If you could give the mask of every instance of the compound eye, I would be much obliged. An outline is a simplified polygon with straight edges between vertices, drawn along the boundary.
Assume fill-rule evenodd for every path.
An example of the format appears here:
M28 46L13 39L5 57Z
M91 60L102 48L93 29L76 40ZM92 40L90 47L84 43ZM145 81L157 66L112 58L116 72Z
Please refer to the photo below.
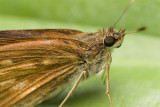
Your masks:
M109 47L113 46L115 42L115 38L114 38L110 36L106 36L106 38L104 40L104 44L108 47Z

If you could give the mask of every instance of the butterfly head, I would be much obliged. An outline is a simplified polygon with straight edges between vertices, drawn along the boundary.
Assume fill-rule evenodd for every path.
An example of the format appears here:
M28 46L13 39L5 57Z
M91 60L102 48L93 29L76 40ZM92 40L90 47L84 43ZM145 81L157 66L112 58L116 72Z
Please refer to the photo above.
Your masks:
M125 29L123 30L120 29L119 31L116 31L112 29L114 28L110 27L106 30L105 31L104 45L107 47L114 48L119 48L121 45L123 41L125 33Z

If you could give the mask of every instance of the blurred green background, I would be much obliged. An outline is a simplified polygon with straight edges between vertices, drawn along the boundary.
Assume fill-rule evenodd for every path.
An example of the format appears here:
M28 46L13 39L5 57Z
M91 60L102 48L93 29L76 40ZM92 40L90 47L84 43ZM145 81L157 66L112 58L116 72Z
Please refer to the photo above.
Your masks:
M134 4L129 8L127 12L121 20L116 27L116 29L127 28L127 31L131 31L143 26L147 27L147 31L127 35L122 46L114 51L112 55L113 60L111 68L110 77L110 86L111 98L112 98L114 107L160 107L160 37L160 0L136 0ZM92 32L113 25L122 12L129 2L129 0L63 0L0 0L0 30L19 29L25 29L54 28L52 29L59 28L75 29L88 32ZM105 93L106 86L103 85L103 80L101 80L101 75L97 75L87 80L82 82L75 92L66 103L63 107L110 107L109 102L107 96L103 93ZM37 106L38 107L58 106L66 95L67 94L67 90L58 98L52 98L48 100Z

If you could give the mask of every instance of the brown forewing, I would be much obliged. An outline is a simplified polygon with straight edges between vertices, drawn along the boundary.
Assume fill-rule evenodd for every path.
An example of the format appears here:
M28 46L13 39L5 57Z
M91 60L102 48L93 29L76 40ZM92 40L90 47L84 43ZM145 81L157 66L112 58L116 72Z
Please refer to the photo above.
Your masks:
M92 55L92 56L96 55L99 51L97 47L96 43L87 43L85 37L91 37L86 35L87 34L76 30L55 29L53 30L28 30L6 31L0 31L0 90L0 106L32 106L43 100L46 96L53 92L58 88L62 86L70 80L70 79L84 70L85 60L88 56Z
M30 41L37 40L47 39L54 38L70 38L74 35L81 33L84 33L82 32L77 30L65 29L36 29L34 30L8 30L0 31L0 45L4 45L18 42Z

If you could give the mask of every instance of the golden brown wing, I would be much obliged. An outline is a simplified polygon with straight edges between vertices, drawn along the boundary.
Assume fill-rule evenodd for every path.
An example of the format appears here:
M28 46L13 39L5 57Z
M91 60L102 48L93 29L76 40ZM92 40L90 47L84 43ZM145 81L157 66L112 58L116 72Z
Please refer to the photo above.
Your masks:
M69 81L69 80L74 74L78 74L82 71L84 66L83 66L85 62L84 59L90 52L91 54L91 48L86 44L82 42L74 40L61 38L54 38L50 39L43 39L32 41L19 42L10 44L5 44L2 46L0 46L0 105L1 107L6 106L32 106L36 104L42 100L48 95L64 84Z
M27 29L29 30L4 30L0 31L0 37L9 38L26 37L24 38L29 37L38 37L47 36L56 37L60 37L58 36L63 37L65 34L66 36L69 35L67 36L71 35L75 35L83 32L80 31L71 29L37 29L31 30Z
M73 35L76 35L82 33L81 31L69 29L36 29L32 30L8 30L0 31L0 46L3 45L14 43L28 41L47 39L48 37L48 39L53 38L67 38L71 39Z

